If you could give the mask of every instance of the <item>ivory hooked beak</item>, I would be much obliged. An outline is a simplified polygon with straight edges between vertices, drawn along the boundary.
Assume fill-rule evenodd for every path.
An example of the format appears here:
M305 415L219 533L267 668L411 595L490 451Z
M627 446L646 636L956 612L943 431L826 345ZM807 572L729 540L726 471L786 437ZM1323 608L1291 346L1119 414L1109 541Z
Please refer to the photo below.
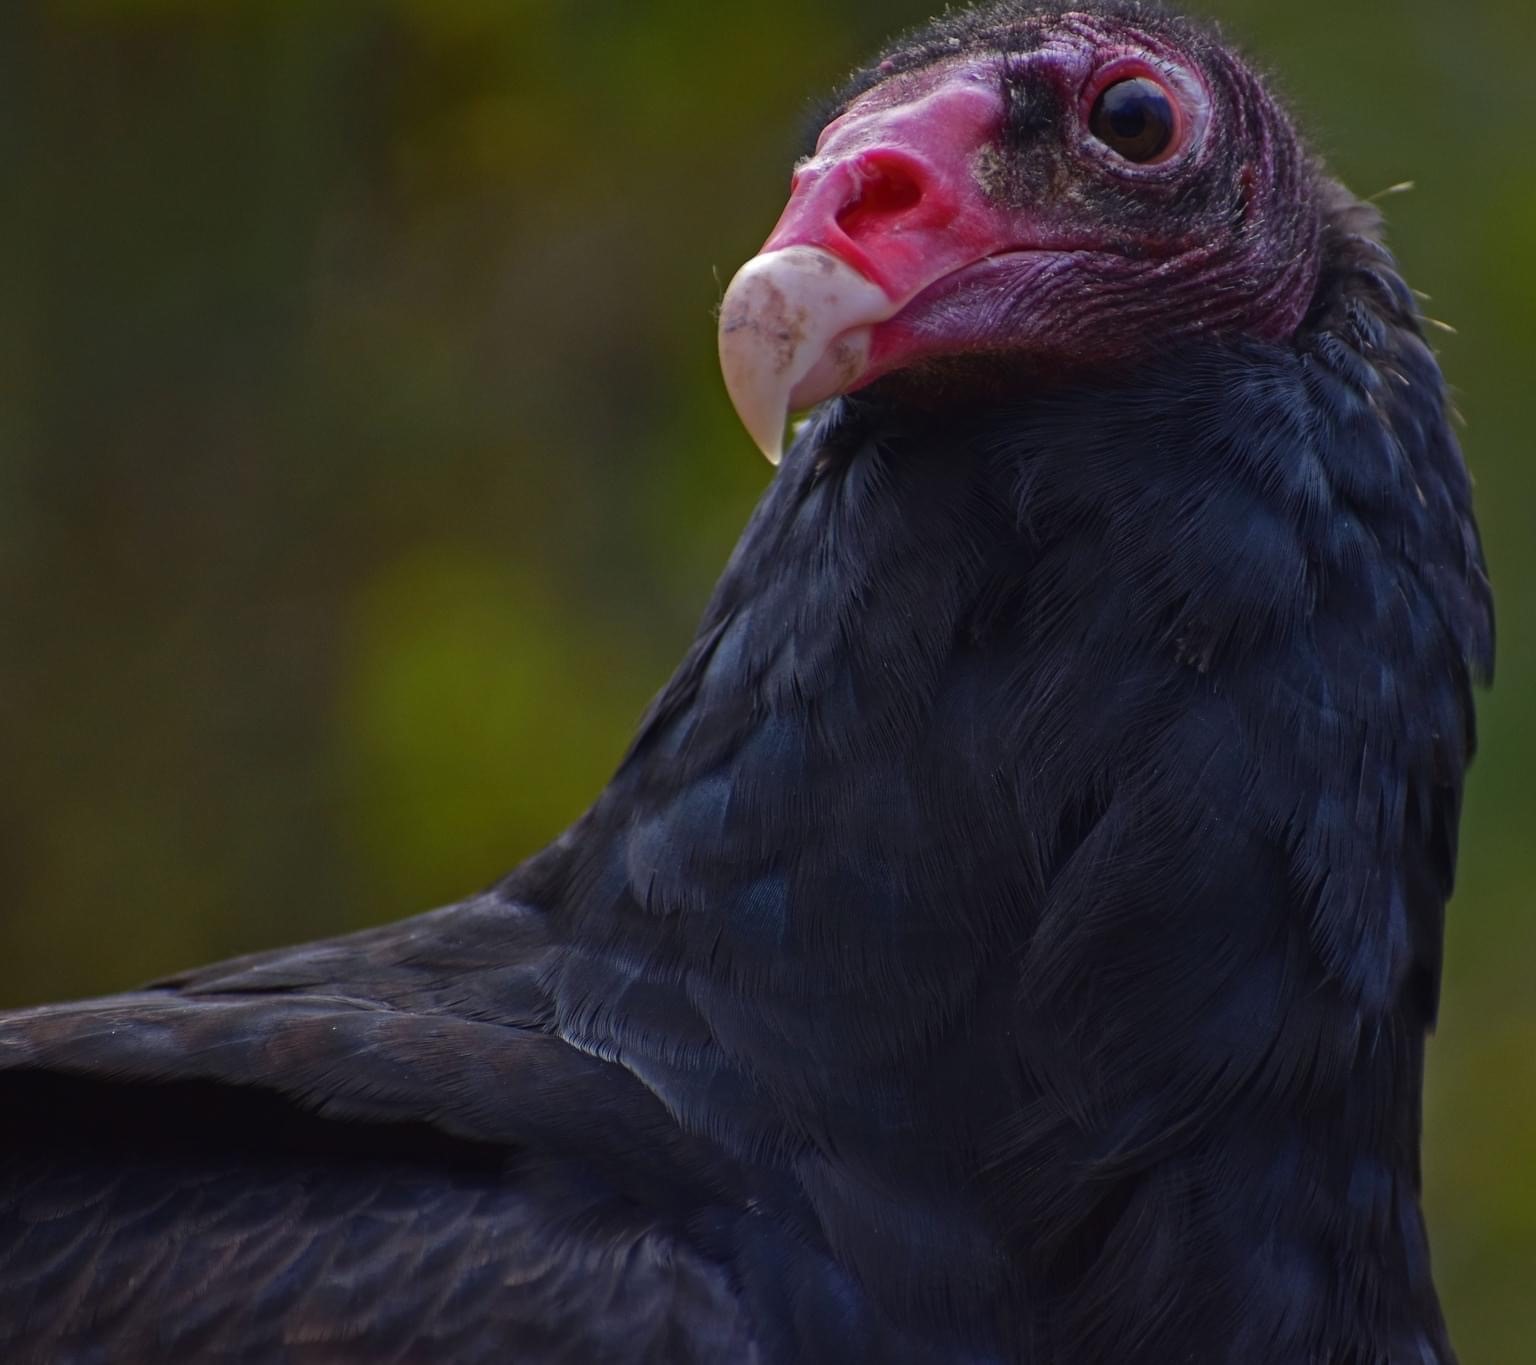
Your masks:
M780 462L787 416L854 387L868 365L871 328L899 311L883 289L832 253L817 247L798 245L762 253L741 267L726 291L720 310L719 352L726 389L745 429L772 464Z

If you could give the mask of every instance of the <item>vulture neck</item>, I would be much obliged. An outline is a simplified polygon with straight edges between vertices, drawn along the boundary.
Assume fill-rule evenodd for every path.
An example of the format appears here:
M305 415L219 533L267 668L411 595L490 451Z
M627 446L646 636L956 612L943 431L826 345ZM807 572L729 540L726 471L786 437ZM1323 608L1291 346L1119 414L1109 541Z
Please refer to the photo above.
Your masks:
M1421 1053L1434 1012L1462 771L1470 750L1469 678L1487 658L1487 607L1461 463L1440 411L1439 377L1394 282L1369 252L1357 273L1334 261L1334 299L1296 346L1210 345L1159 362L1124 385L1051 394L942 418L868 400L836 403L799 439L743 536L684 664L653 707L613 785L583 823L525 874L568 948L550 978L560 1032L641 1076L685 1126L728 1149L904 1330L1052 1345L1035 1360L1167 1362L1219 1330L1233 1360L1448 1359L1417 1202Z

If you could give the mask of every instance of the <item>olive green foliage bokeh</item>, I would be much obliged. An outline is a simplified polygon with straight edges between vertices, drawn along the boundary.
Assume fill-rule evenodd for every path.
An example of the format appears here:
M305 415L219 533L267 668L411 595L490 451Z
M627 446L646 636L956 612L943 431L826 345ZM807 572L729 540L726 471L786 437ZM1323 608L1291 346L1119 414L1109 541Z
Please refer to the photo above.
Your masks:
M579 814L612 768L647 697L665 678L768 471L735 424L715 377L712 311L722 283L773 223L808 103L890 30L923 17L926 0L747 0L716 6L668 0L7 0L0 21L0 894L0 1004L107 991L209 958L368 925L471 893ZM1528 4L1229 0L1221 17L1299 108L1320 152L1362 194L1414 179L1417 191L1387 200L1395 245L1429 312L1459 329L1437 338L1460 406L1502 613L1498 688L1483 702L1483 747L1468 802L1461 890L1452 908L1443 1026L1431 1058L1426 1172L1438 1270L1468 1365L1536 1363L1536 922L1530 907L1536 752L1531 720L1536 556L1530 439L1536 306L1535 8Z

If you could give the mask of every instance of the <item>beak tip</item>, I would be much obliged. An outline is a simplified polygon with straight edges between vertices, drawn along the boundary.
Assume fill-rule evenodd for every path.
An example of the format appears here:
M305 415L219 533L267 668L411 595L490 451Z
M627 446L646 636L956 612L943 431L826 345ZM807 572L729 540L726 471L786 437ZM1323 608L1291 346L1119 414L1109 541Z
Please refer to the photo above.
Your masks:
M770 464L777 466L781 463L784 445L783 433L787 415L786 410L775 420L771 414L762 414L760 419L747 427L748 435Z
M840 340L850 329L858 331L896 311L878 285L860 275L843 261L820 248L793 246L760 255L742 267L726 291L720 310L719 353L726 389L745 429L771 464L780 464L790 409L809 406L854 384L868 357L867 335Z
M782 453L784 428L788 417L788 386L782 382L773 382L743 363L740 355L732 353L734 347L723 344L721 358L727 393L748 436L772 464L778 465Z

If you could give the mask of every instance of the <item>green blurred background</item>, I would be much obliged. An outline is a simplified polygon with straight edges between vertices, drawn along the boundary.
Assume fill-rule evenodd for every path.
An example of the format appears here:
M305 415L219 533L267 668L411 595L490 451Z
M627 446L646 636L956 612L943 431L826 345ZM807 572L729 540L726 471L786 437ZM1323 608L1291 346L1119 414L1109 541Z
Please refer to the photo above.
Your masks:
M776 218L806 104L892 29L923 17L933 0L750 0L708 8L688 0L7 0L0 16L0 649L0 1005L111 990L204 959L370 924L473 892L561 829L604 782L649 694L664 680L768 471L734 423L715 376L712 310L721 285ZM1468 801L1461 891L1452 910L1444 1026L1432 1053L1426 1170L1441 1284L1467 1365L1536 1363L1536 915L1530 914L1536 565L1530 444L1536 303L1536 9L1524 0L1351 6L1332 0L1228 0L1216 12L1289 94L1334 168L1362 194L1414 179L1419 189L1388 201L1395 245L1430 312L1460 330L1439 340L1462 413L1501 610L1499 686L1482 705L1484 744Z

